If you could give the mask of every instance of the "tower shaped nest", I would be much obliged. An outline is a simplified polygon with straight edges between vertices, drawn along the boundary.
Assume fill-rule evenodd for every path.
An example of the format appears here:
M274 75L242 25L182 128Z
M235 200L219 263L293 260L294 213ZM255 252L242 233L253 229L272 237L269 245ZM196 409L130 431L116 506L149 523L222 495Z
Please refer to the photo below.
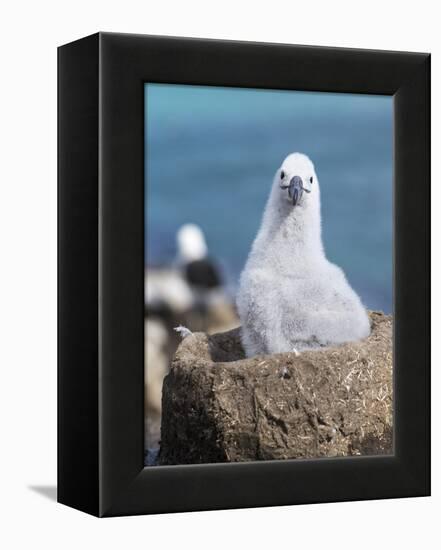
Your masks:
M246 358L240 342L240 328L210 336L200 332L186 337L179 346L163 386L161 440L159 464L185 464L388 454L392 454L393 412L392 318L379 312L370 312L371 334L367 339L317 351L278 354Z

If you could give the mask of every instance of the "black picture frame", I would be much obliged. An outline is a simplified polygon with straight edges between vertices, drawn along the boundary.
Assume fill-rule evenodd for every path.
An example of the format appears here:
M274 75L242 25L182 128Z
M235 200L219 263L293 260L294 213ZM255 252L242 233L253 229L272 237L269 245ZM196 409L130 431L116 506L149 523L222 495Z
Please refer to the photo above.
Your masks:
M58 49L58 501L97 516L110 516L418 496L430 495L430 55L425 54L100 33L63 46ZM394 456L153 467L144 468L143 412L144 408L144 82L189 84L392 95L394 106Z

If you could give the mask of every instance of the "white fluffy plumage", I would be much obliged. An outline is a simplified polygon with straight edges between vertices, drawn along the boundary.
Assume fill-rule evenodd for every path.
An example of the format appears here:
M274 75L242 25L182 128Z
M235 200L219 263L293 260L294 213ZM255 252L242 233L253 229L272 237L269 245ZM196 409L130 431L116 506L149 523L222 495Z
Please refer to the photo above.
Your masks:
M237 304L242 326L242 342L247 356L306 350L335 345L364 338L370 334L370 325L368 315L359 298L349 284L342 270L327 260L322 244L319 182L313 164L307 156L299 153L293 153L288 156L276 172L261 224L242 274L237 299ZM304 189L294 207L289 182L300 181Z

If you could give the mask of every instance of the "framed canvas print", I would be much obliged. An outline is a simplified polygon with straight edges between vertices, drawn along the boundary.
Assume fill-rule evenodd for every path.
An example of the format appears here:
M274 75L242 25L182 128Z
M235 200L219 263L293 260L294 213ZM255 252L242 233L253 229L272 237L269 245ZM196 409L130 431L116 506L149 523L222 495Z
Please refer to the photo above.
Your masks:
M109 516L430 495L430 55L424 54L99 33L59 48L58 109L58 272L58 501L97 516Z

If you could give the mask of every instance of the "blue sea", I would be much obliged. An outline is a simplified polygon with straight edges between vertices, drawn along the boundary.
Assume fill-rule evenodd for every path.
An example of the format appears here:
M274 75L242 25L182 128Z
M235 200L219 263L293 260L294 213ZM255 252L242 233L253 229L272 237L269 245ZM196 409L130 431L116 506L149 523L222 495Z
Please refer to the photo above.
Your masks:
M393 99L388 96L361 95L159 84L145 84L145 146L146 218L145 265L162 265L172 263L176 254L175 234L181 224L197 223L204 230L210 254L221 266L229 288L233 293L259 225L275 172L287 154L296 151L306 153L314 162L321 189L323 241L328 258L344 269L348 279L367 307L390 313L392 309L393 217Z

